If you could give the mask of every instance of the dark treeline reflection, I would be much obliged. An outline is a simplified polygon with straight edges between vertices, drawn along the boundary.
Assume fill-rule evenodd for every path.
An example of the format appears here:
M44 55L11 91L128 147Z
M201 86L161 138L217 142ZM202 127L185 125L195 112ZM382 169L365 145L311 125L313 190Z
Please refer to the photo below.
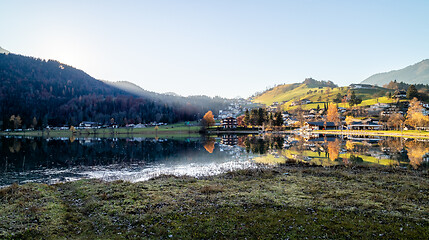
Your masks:
M88 139L50 140L39 138L26 139L8 138L3 138L0 138L0 171L20 171L50 168L57 168L77 166L87 166L104 165L139 162L150 162L172 158L181 155L195 155L197 150L203 147L197 139L183 141L173 140L162 140L148 139L144 140L122 139Z

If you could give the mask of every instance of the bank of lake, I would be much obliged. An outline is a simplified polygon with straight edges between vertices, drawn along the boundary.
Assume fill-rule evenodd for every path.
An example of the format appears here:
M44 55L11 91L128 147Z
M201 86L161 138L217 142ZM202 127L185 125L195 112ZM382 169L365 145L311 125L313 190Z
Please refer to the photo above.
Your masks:
M340 166L327 168L302 164L288 163L275 167L264 167L234 171L215 176L198 178L186 177L162 176L148 181L133 183L118 181L112 182L90 179L51 185L32 183L21 185L15 184L0 190L0 238L13 239L77 239L226 239L236 238L245 239L301 239L306 238L351 239L429 239L429 177L427 169L416 171L391 167L354 167Z

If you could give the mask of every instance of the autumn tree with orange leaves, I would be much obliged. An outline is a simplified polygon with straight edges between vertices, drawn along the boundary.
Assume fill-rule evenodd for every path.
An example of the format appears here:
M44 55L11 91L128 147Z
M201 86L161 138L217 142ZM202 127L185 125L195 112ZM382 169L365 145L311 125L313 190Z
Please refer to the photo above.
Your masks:
M327 121L330 122L334 122L337 127L340 123L340 119L338 111L337 106L333 104L331 104L330 106L329 104L327 115Z
M208 111L204 116L202 120L202 125L205 127L213 126L215 123L214 116L212 112L213 111Z
M407 116L405 122L407 124L414 127L415 128L420 127L427 126L429 122L429 117L424 115L423 114L423 107L421 106L421 102L416 99L418 98L414 98L409 102L409 107L407 112Z

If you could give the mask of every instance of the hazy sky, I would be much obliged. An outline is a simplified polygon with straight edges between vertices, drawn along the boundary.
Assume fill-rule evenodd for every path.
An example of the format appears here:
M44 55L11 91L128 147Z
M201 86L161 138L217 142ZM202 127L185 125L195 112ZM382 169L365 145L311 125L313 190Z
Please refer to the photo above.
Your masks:
M170 1L157 0L149 1L75 1L36 1L0 0L0 46L14 53L48 59L55 59L83 70L94 77L111 81L126 80L137 84L145 89L158 92L175 92L184 96L201 94L231 97L239 96L246 97L275 84L301 82L308 76L320 80L331 80L340 85L360 82L372 74L401 68L429 58L429 1L362 0L338 1L317 0L311 1L268 1L201 0L189 1L184 0Z

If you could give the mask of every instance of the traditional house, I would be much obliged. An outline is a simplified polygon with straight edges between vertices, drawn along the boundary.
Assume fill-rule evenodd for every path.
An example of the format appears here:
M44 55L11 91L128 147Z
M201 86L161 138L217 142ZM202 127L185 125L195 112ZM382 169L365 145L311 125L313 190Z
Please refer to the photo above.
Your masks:
M406 91L404 90L396 90L394 94L395 99L396 98L405 99L406 97Z
M296 125L299 121L295 118L287 117L288 118L283 118L284 125L288 126L292 126Z
M369 84L350 84L350 88L353 90L354 89L369 89L373 88L373 86Z
M346 127L350 130L378 130L382 129L383 126L378 123L379 122L372 120L374 119L366 119L362 120L356 120L354 121Z
M312 102L311 100L307 99L302 99L301 102L302 105L308 104Z
M237 123L237 119L233 117L229 117L222 119L222 120L221 124L224 129L233 129L237 128L238 124Z
M337 129L337 127L334 122L329 122L320 121L316 122L306 122L304 125L304 129L313 130L333 130Z
M84 121L80 123L79 126L81 128L98 128L99 124L96 122Z
M133 127L136 128L145 128L147 127L143 124L139 123L140 124L137 124Z

